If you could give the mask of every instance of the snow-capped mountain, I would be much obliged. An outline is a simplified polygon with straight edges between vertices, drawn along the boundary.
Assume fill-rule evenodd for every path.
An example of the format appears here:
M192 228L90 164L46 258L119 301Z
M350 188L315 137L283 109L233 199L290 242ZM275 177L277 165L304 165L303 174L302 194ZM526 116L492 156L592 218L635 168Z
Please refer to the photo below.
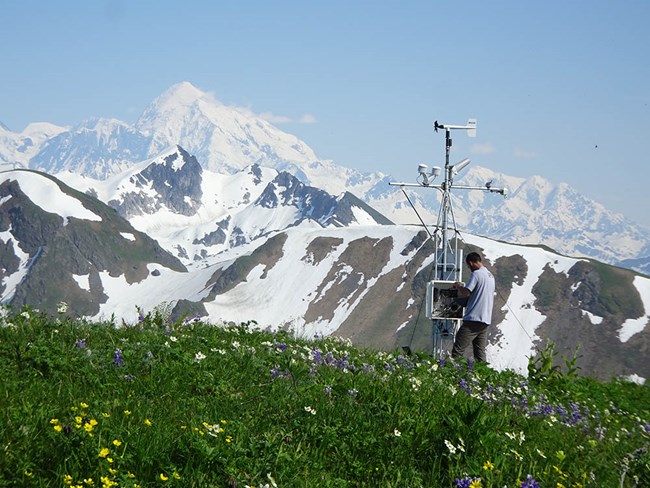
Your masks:
M400 188L387 185L393 178L380 173L362 173L320 158L305 143L275 127L246 109L224 105L186 81L171 87L149 105L133 126L114 120L91 120L71 129L58 128L47 137L32 138L28 151L23 148L25 137L0 128L0 155L5 165L27 166L53 174L68 171L99 179L106 179L146 160L156 157L168 148L179 145L196 157L203 168L213 173L232 174L254 165L291 173L304 184L338 196L347 191L357 196L391 220L400 223L418 223L417 218ZM457 226L463 231L518 243L543 243L566 255L593 257L614 264L630 265L647 272L647 261L650 256L650 231L582 196L565 184L553 185L542 177L516 178L475 167L458 176L457 183L482 185L491 180L494 185L507 186L511 193L505 201L498 195L478 192L454 192L454 208ZM438 193L429 189L409 189L407 193L429 225L435 225L438 209Z
M453 182L460 185L485 188L486 183L490 182L493 188L504 187L511 191L507 198L486 191L458 190L453 192L453 212L458 228L474 233L510 242L525 244L543 244L566 255L591 257L608 263L619 264L625 259L631 259L637 256L650 256L650 232L620 215L609 211L600 204L582 195L567 184L554 185L542 177L516 178L476 166L471 167ZM371 205L397 222L417 222L416 216L400 190L395 187L389 187L381 198L369 199ZM419 213L426 217L425 222L435 224L440 203L440 191L425 187L415 190L406 188L410 199L414 202ZM638 266L630 266L640 271L648 271Z
M393 223L350 193L333 196L320 189L308 186L289 173L253 165L233 174L219 174L203 169L196 158L177 145L169 149L157 157L142 162L106 180L97 180L66 171L56 176L73 187L94 196L114 208L136 228L156 239L162 246L189 266L209 264L217 254L230 248L239 246L276 231L295 226L303 226L316 228L361 225L384 225Z
M66 131L68 129L47 123L33 123L28 125L20 134L12 131L0 122L0 170L4 170L18 168L27 168L32 158L39 153L43 145L49 140Z
M49 175L19 169L0 174L0 303L20 306L26 303L54 314L60 300L70 304L70 313L100 320L115 316L117 323L137 321L138 307L148 312L161 305L173 306L175 318L198 315L211 322L255 320L261 328L289 330L304 337L328 334L351 338L356 345L391 350L408 345L413 350L431 351L431 323L423 317L422 304L434 257L432 242L419 227L390 225L350 226L293 226L222 252L210 266L187 268L111 209L93 197L74 190ZM466 251L479 250L498 281L488 356L491 366L525 373L528 356L537 354L547 338L555 342L560 352L570 357L580 343L582 373L603 378L619 375L650 376L650 367L645 352L650 344L650 278L590 260L564 257L543 248L509 244L467 234L462 245ZM234 175L248 182L258 177L253 167ZM170 168L181 169L177 157L157 162ZM258 200L267 190L258 191Z

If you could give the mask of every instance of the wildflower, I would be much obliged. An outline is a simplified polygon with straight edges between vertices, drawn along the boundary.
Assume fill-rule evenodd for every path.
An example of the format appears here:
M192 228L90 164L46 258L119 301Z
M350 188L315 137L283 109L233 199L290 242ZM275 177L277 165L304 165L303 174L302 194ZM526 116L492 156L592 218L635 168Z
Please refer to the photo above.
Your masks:
M94 427L89 423L85 423L83 427L84 427L84 429L87 433L91 433Z
M566 457L566 455L563 450L559 450L556 452L556 456L559 461L563 461Z
M129 410L124 410L124 412L123 413L127 416L129 416L133 413Z
M108 470L111 475L115 475L117 472L117 470L113 468L108 468Z
M86 409L90 406L88 404L84 402L80 402L80 405L82 409Z
M307 412L313 414L311 415L316 415L316 410L314 409L310 406L305 406L304 409Z
M102 416L105 418L109 418L110 416L110 414L105 412L101 414L103 415Z
M26 470L25 469L24 474L27 477L31 477L33 476L33 472L30 470Z
M207 357L200 351L196 353L194 359L195 362L198 363Z
M451 454L455 454L457 450L455 446L448 440L445 440L445 444L450 452Z
M233 439L232 436L226 436L226 441L227 443L231 443Z
M88 478L84 479L84 481L85 484L90 486L94 485L94 482L92 478Z
M50 420L50 424L57 425L58 425L60 421L58 420L60 419L54 418Z
M521 487L522 488L541 488L538 482L529 474L527 477L526 481L522 482Z
M177 342L178 338L177 340L177 337L173 336L170 336L170 340L173 342Z
M25 318L28 319L30 318L30 315L28 311L23 311L20 315Z
M162 473L161 472L159 476L162 481L166 481L170 478L164 475L166 474Z
M64 484L69 485L71 485L73 480L72 476L68 474L66 474L65 476L64 474L63 480Z
M461 479L456 478L454 482L455 484L454 488L482 488L482 483L480 478L474 478L466 477Z
M179 473L178 472L174 472L172 475L174 479L181 479L181 477Z
M483 469L487 471L490 471L494 469L494 464L488 460L486 460L483 466Z
M68 309L68 304L62 301L58 304L57 311L60 314L66 313Z
M110 450L107 448L102 448L99 453L99 457L104 458L105 458L110 454Z
M394 435L395 437L399 437L401 436L401 432L397 429L394 429Z
M153 424L151 420L147 418L144 422L147 426L151 427Z
M122 445L122 442L116 439L114 440L112 441L114 442L112 442L114 446L118 447Z
M118 348L114 352L113 359L113 363L114 365L119 367L123 365L124 360L123 359L122 350Z
M54 425L53 428L55 431L59 432L63 431L63 427L60 425Z

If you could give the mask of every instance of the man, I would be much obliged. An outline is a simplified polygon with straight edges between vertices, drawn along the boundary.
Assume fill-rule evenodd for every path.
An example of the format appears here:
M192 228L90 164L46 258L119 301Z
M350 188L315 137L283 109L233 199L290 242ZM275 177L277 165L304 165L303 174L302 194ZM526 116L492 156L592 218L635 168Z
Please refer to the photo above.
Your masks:
M473 353L475 361L486 362L487 331L492 319L492 312L494 300L495 284L494 275L483 266L481 256L475 252L471 252L466 257L465 261L472 274L464 287L459 281L453 285L459 292L459 297L468 297L462 324L457 333L452 351L452 357L462 357L469 346L473 345Z

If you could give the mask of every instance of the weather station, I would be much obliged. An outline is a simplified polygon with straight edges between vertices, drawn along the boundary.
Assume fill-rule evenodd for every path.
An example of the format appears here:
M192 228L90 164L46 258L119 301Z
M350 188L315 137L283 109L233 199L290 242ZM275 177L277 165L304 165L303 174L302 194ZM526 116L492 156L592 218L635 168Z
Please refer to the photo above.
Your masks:
M452 285L456 282L462 282L463 252L459 247L460 233L457 227L452 206L452 190L479 190L507 196L507 188L493 188L491 180L482 186L454 185L454 178L470 164L470 159L464 159L455 164L450 164L450 154L452 145L451 130L466 130L469 137L475 137L477 130L477 119L469 119L466 125L450 125L434 122L434 131L444 130L446 149L444 170L437 166L433 166L430 172L426 164L418 164L418 175L415 183L397 182L390 182L390 186L399 186L434 244L434 257L431 275L427 283L426 291L425 314L426 318L432 321L433 356L437 358L444 357L453 345L455 335L463 316L464 308L457 291ZM440 206L436 225L431 233L406 192L405 187L434 189L440 192ZM437 184L433 182L442 174L443 180Z

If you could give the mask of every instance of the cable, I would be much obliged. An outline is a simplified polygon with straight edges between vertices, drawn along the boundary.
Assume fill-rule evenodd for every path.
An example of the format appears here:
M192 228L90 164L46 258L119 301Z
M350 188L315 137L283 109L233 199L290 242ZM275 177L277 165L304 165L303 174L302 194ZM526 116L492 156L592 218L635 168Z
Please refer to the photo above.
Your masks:
M433 239L433 236L429 231L426 225L417 210L404 189L404 187L400 187L405 196L407 200L413 209L426 231L430 238Z

